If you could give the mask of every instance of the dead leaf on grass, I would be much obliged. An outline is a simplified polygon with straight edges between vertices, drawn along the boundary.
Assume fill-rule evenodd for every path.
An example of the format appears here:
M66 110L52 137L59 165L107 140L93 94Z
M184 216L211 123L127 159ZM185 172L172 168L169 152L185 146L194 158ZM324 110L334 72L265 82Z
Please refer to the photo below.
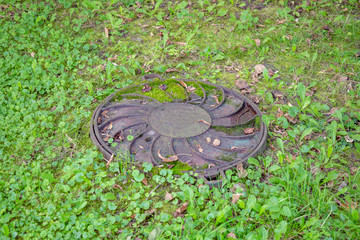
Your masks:
M239 179L240 178L245 178L248 174L247 172L244 168L242 163L239 163L236 168L237 168L238 172Z
M310 46L311 44L311 40L310 39L306 39L307 44Z
M167 192L166 191L165 200L170 201L173 199L173 195L171 193Z
M144 177L142 181L141 182L146 186L148 186L148 183L146 178Z
M143 93L151 91L152 88L151 87L147 82L143 87L142 90Z
M235 84L238 88L240 90L249 88L249 86L247 82L245 81L236 80L235 83Z
M109 167L110 164L114 158L114 154L112 154L108 162L107 161L106 167Z
M237 239L236 235L232 232L227 234L227 238Z
M280 91L279 90L275 90L271 92L274 98L277 99L283 99L284 98L284 94Z
M179 70L175 68L168 68L165 72L167 73L176 72Z
M180 214L182 214L184 211L185 213L185 211L189 204L189 202L184 202L186 203L183 203L181 207L175 210L175 213Z
M109 32L107 27L104 27L104 30L106 38L109 38Z
M298 123L297 122L297 120L293 117L290 116L289 113L285 113L284 116L287 120L294 124Z
M261 44L261 40L259 39L255 39L255 43L258 48Z
M120 185L116 184L114 184L113 187L115 188L119 188L120 190L124 190L123 189Z
M154 213L156 210L157 209L148 209L150 210L146 210L145 213L146 215L150 215Z
M180 83L183 87L187 88L187 85L184 81L180 81Z
M197 89L191 85L192 86L189 86L186 88L187 92L191 92Z
M287 20L285 19L283 20L281 20L276 23L280 24L284 24Z
M233 204L237 203L240 198L242 195L243 194L237 193L235 194L233 194L232 198L232 202Z
M254 72L252 73L252 77L254 81L258 81L259 76L261 75L266 68L266 66L262 64L258 64L254 66Z

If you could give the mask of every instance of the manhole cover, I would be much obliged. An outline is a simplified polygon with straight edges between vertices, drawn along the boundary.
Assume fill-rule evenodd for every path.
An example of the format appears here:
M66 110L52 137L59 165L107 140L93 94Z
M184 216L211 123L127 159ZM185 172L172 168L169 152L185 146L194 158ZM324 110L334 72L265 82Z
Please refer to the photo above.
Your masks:
M110 159L112 155L121 155L128 154L135 163L149 162L156 166L163 165L179 165L186 171L190 170L211 181L226 170L246 161L249 157L254 156L264 149L266 144L267 130L261 119L261 113L257 106L244 96L231 90L218 85L200 81L180 79L163 79L157 75L149 75L148 78L157 77L153 79L144 81L137 85L132 85L116 92L108 97L94 112L91 125L90 134L92 140L103 154L106 159ZM170 158L177 161L170 162Z

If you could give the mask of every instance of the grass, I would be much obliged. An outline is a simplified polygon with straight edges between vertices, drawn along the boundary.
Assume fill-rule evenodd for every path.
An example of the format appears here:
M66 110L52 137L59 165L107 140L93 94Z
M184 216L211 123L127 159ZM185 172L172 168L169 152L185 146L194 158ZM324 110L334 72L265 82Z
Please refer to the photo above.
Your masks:
M0 239L72 239L76 238L167 239L360 239L359 216L360 102L359 4L356 0L292 1L191 1L93 1L89 0L23 1L7 0L0 4L0 117ZM269 131L268 148L260 157L248 159L249 167L245 170L228 170L220 188L211 188L190 173L177 177L178 172L168 168L155 169L150 165L134 166L126 153L119 162L116 158L108 167L88 136L91 114L102 100L118 89L141 82L140 77L147 73L156 73L167 79L174 77L208 81L236 90L235 80L248 81L251 91L243 93L252 99L257 98ZM262 64L276 73L272 77L265 72L258 78L253 78L252 73L256 64ZM281 92L282 98L274 98L272 93L276 90Z

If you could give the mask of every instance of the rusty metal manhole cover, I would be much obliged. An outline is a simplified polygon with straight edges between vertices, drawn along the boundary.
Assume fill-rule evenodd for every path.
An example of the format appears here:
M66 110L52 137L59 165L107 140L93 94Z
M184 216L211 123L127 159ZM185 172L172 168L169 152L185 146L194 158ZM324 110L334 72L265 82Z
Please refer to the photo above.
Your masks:
M211 180L215 178L226 170L246 161L249 157L254 156L263 150L266 144L267 130L261 119L261 112L255 104L241 94L215 84L200 81L181 79L163 79L157 75L149 75L143 79L157 77L150 80L144 80L138 85L131 85L112 94L100 105L96 109L93 115L91 124L90 135L93 142L100 150L106 159L110 159L112 155L129 154L134 162L148 162L156 166L167 164L187 166L183 169L195 171L206 180Z

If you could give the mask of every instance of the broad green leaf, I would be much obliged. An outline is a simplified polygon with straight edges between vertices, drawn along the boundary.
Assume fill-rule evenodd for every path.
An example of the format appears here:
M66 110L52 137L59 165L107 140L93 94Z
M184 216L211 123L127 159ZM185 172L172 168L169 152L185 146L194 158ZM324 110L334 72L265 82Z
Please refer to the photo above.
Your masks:
M116 198L114 194L110 192L109 192L105 194L105 199L108 200L115 200Z
M221 17L226 15L228 11L228 9L220 9L218 12L218 16L220 16Z
M337 171L332 171L328 173L326 177L323 181L323 184L327 183L327 182L335 180L338 176L339 175Z
M274 231L275 235L274 233L274 239L279 240L282 236L282 234L286 233L287 229L287 222L285 221L281 221L276 227Z
M300 138L300 141L302 141L302 139L312 133L313 129L314 128L308 128L304 130Z
M277 165L273 165L269 168L269 172L274 172L280 169L281 169L281 167Z
M288 217L291 217L292 215L290 208L286 206L284 206L281 211L281 214Z

